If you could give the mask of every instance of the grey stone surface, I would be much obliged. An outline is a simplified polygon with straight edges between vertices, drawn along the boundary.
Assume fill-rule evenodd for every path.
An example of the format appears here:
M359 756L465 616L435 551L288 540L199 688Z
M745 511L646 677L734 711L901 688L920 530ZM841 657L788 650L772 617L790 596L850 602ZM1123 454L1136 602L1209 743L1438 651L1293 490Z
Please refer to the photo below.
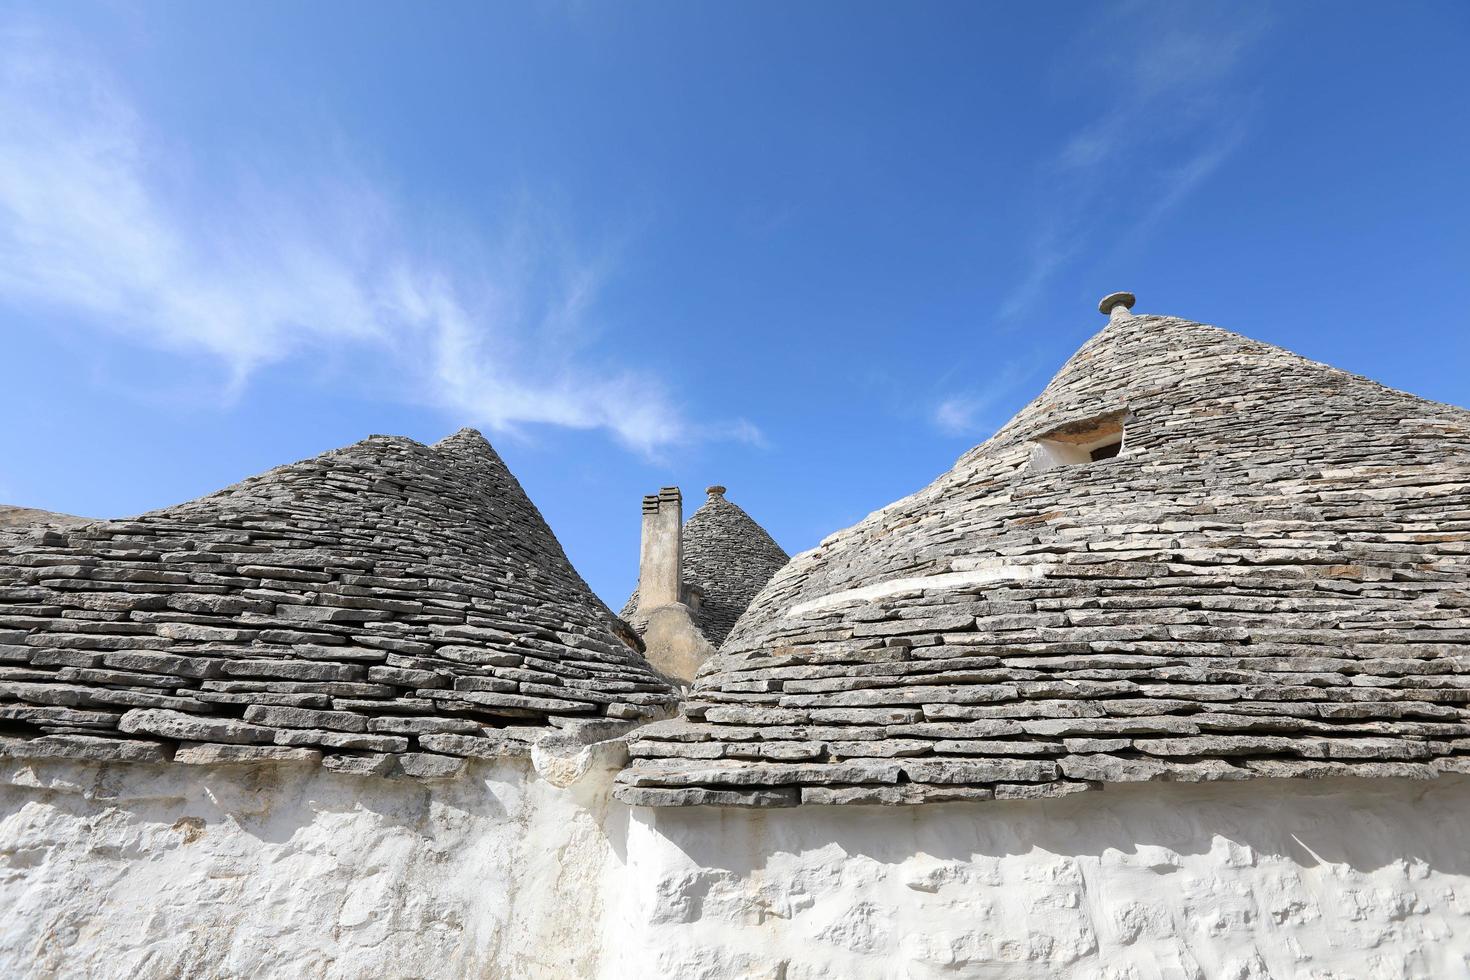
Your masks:
M746 791L695 788L675 789L654 789L620 785L615 788L615 796L623 802L637 806L682 806L695 805L741 807L788 807L797 805L801 800L800 792L794 787L787 787Z
M167 747L156 742L73 734L55 734L32 739L0 738L0 756L27 759L58 758L102 762L132 762L163 763L169 761Z
M1170 317L1132 314L1115 299L1109 325L1084 345L1032 403L934 483L801 554L775 574L695 683L681 718L633 733L630 766L618 779L652 805L702 804L697 785L713 791L796 785L808 803L899 803L963 798L1028 799L1083 791L1109 782L1372 776L1426 778L1470 766L1470 411L1415 397L1222 330ZM1122 432L1122 451L1111 459L1033 459L1042 443L1081 447ZM856 757L901 766L906 779L843 778ZM793 741L821 747L782 770L767 750Z
M29 508L10 505L0 505L0 528L41 527L62 527L78 525L89 522L87 518L33 508Z
M684 589L697 588L701 594L700 608L692 615L696 626L713 646L718 647L756 596L776 572L788 562L789 556L748 513L725 498L725 487L709 487L706 500L682 526L682 569ZM642 635L648 624L639 611L639 593L634 591L619 614Z
M400 772L405 775L420 779L447 779L457 777L465 771L467 764L465 759L430 753L407 753L398 756L396 760Z
M429 751L450 755L483 758L493 758L511 756L529 756L533 742L491 733L487 735L474 737L456 734L436 734L419 736L418 745Z
M387 754L342 754L330 753L324 755L321 763L324 768L349 776L387 776L397 768L393 755Z
M229 718L215 717L202 717L161 709L136 709L125 713L118 725L119 730L127 733L153 735L177 741L205 741L248 744L259 743L270 744L278 733L273 729Z
M635 721L662 716L676 703L674 693L621 634L624 628L579 578L540 515L490 445L471 429L430 446L383 435L263 474L195 501L125 520L29 523L0 530L0 736L36 743L33 752L90 752L165 761L177 750L188 764L313 759L331 748L322 764L341 772L446 778L464 766L460 756L505 754L507 725L544 733L554 718L580 716ZM114 738L77 742L77 730Z
M267 745L255 745L204 743L182 743L173 755L173 762L184 764L205 765L240 764L287 764L314 765L320 763L323 755L319 750L308 748Z

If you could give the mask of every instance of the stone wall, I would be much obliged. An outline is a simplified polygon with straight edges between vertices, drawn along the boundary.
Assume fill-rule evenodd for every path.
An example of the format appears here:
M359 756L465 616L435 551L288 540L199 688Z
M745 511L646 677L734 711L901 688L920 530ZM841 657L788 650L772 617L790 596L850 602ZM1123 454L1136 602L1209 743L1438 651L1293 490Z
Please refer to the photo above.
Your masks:
M1449 774L1437 780L1262 780L1252 784L1132 785L1065 799L898 807L804 807L782 810L630 808L609 800L607 769L558 790L521 759L473 763L469 776L430 787L416 781L350 778L307 766L212 768L5 760L0 775L0 975L8 977L566 977L808 980L853 978L1384 978L1461 976L1470 968L1470 858L1459 823L1470 804L1470 777Z
M329 978L396 977L567 977L595 975L600 884L610 858L603 826L608 778L580 790L560 790L534 775L527 761L473 762L469 775L429 787L419 781L352 778L309 766L211 768L141 765L101 767L74 762L0 762L0 976L129 978L226 977Z
M1470 971L1470 850L1463 845L1462 819L1470 800L1470 778L1455 776L1428 783L1408 780L1274 780L1238 785L1135 785L1056 800L945 804L908 808L802 806L794 809L638 808L630 831L624 896L608 907L621 910L619 960L607 970L612 976L792 980L935 977L1227 980L1463 977Z

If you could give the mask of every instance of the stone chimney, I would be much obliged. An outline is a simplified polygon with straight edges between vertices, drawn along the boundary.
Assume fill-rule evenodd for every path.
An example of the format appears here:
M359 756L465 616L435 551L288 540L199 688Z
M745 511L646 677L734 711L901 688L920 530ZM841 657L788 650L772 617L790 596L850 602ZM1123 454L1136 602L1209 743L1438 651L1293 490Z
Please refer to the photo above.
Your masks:
M658 494L643 496L637 615L643 620L645 652L650 664L672 681L689 684L701 665L714 655L715 650L696 625L690 602L697 601L696 595L684 593L682 570L682 496L678 487L663 487Z
M663 487L657 495L648 495L643 498L639 580L639 607L644 610L682 601L681 591L682 545L682 496L678 487Z

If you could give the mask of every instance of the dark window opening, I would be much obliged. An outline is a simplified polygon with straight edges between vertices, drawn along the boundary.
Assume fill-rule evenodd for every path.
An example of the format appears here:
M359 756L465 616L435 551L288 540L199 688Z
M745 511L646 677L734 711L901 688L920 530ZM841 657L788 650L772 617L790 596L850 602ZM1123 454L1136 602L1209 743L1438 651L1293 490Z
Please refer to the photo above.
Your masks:
M1124 409L1103 415L1075 421L1051 430L1032 440L1031 469L1046 470L1061 466L1068 466L1108 460L1120 456L1126 441L1125 429L1132 416Z

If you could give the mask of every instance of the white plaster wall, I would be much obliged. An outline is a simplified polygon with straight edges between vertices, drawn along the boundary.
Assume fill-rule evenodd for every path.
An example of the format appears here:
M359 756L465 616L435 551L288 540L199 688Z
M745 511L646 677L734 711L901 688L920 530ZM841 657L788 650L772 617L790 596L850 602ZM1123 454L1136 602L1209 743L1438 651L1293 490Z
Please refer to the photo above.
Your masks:
M615 976L789 980L872 978L1230 978L1460 978L1470 976L1470 779L1447 777L1438 780L1268 781L1191 786L1152 784L1117 787L1057 800L893 808L815 807L759 812L702 809L633 811L621 899L611 902L610 934L623 938L603 967Z
M515 761L477 764L468 779L433 785L342 777L321 770L118 766L0 761L0 977L247 977L768 978L772 980L887 978L1384 978L1470 976L1470 849L1462 818L1470 809L1470 778L1124 786L1059 800L913 807L805 807L792 810L632 809L608 801L605 771L560 790Z
M302 977L568 977L594 974L600 889L609 846L601 828L607 802L605 779L579 791L557 789L534 775L526 761L475 763L468 778L437 784L344 777L316 768L224 768L25 763L0 759L0 977Z

